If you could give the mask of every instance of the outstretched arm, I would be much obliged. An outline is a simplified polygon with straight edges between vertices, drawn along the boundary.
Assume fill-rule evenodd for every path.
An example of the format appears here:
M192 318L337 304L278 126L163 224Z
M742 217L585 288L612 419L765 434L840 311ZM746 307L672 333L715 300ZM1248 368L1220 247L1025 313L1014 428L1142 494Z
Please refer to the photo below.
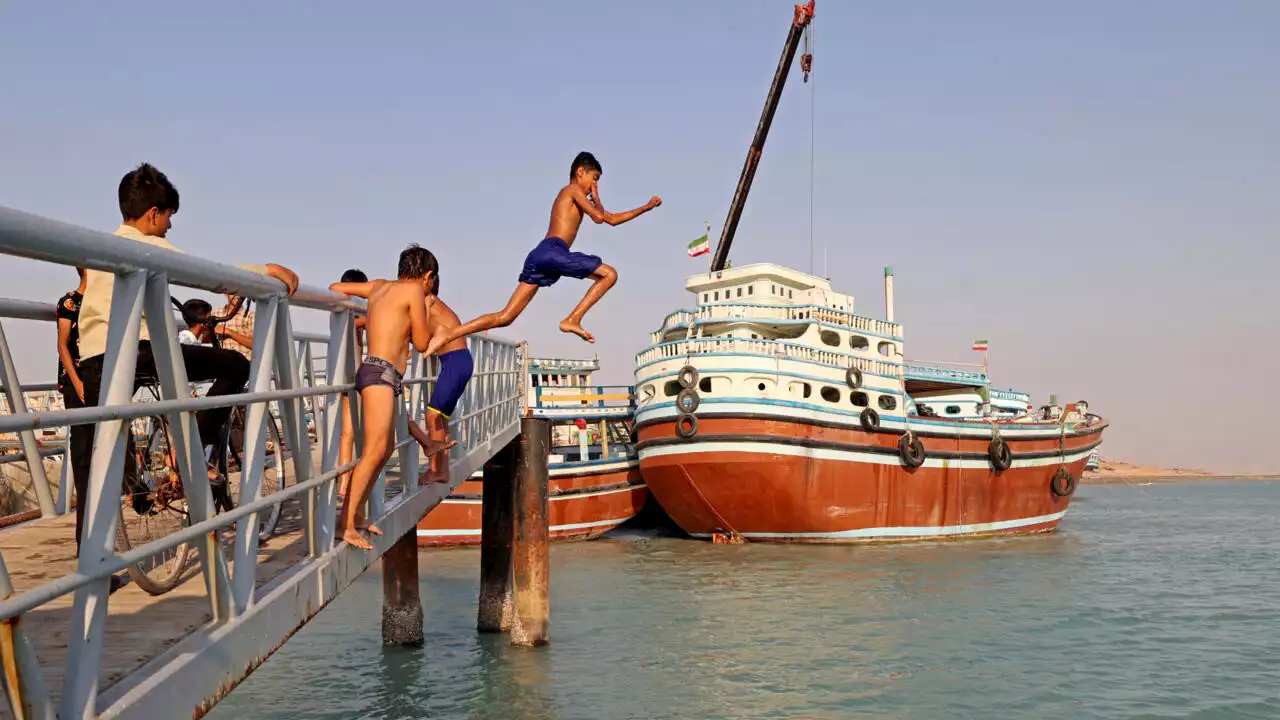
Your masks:
M586 193L575 185L571 187L570 192L575 202L583 212L598 224L604 223L614 226L627 222L659 206L662 202L660 197L654 196L643 206L620 213L611 213L602 209L597 198L595 202L588 198Z
M374 283L372 282L359 283L349 282L334 282L329 287L329 291L367 299L370 295L372 291Z
M289 296L292 297L297 291L299 284L299 278L295 272L285 267L271 263L266 264L266 274L282 282L286 287Z

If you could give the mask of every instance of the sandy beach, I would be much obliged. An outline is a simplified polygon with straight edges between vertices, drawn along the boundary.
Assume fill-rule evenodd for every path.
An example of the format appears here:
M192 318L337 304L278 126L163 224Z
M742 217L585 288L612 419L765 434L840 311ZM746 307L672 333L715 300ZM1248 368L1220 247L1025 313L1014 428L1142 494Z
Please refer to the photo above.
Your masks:
M1167 483L1220 479L1237 480L1241 479L1268 480L1280 479L1280 475L1228 475L1192 468L1164 468L1120 461L1113 461L1103 459L1098 470L1084 472L1082 482L1088 484L1117 484L1137 481Z

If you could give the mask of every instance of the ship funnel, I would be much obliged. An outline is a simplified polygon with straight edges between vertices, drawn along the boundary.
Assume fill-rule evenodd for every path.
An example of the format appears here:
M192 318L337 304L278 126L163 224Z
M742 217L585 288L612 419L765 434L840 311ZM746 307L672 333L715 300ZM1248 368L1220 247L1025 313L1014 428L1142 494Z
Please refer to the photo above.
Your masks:
M890 322L894 322L894 306L893 283L893 271L892 267L884 267L884 274L885 310L886 320Z

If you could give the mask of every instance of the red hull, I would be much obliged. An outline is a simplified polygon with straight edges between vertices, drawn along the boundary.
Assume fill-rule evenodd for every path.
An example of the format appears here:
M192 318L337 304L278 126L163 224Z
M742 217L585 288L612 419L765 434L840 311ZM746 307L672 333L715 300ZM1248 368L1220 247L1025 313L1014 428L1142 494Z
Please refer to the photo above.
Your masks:
M655 499L681 528L694 536L738 535L749 541L800 542L878 542L1046 532L1055 528L1070 504L1070 496L1060 497L1049 489L1054 475L1063 465L1078 480L1090 451L1100 442L1103 423L1061 438L1017 439L1017 430L1001 430L1013 454L1013 466L997 474L986 457L990 438L946 437L947 427L938 424L925 431L936 436L919 436L928 454L924 466L913 470L904 466L895 450L900 434L759 418L707 417L701 420L696 437L687 440L676 437L672 421L660 420L638 428L642 474Z
M613 469L572 474L572 468L553 469L549 482L549 516L551 540L578 540L595 538L634 517L644 505L649 493L635 464L618 469L616 463ZM481 536L482 483L477 479L466 481L418 524L418 546L429 547L479 545Z

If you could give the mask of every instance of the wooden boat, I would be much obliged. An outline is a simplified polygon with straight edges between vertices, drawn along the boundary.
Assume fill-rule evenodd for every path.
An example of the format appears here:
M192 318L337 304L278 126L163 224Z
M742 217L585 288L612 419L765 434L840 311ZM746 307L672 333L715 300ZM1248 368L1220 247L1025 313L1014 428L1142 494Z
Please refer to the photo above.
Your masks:
M552 419L551 452L548 463L550 536L552 540L578 540L595 538L633 518L643 507L649 495L639 473L639 460L631 441L630 426L632 411L632 387L593 385L591 375L599 369L598 360L548 359L530 358L529 367L528 405L532 413ZM419 523L417 533L419 547L476 545L481 541L482 473L478 472L463 483Z

